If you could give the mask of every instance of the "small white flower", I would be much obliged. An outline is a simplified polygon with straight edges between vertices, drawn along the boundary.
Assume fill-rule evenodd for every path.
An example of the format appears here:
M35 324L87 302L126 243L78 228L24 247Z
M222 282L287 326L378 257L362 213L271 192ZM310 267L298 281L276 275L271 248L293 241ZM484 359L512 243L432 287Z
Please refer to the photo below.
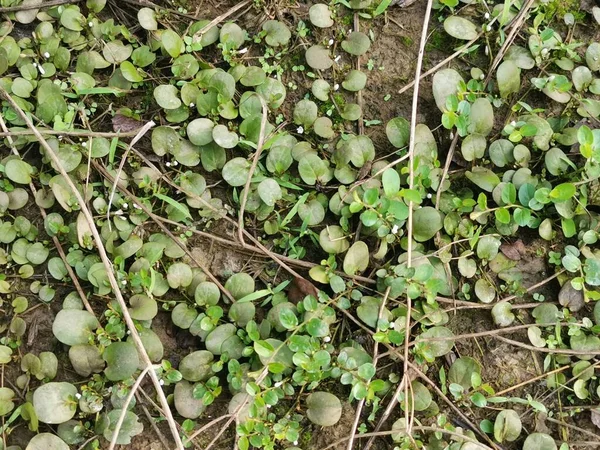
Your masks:
M82 144L83 147L87 147L87 143L85 140Z
M483 73L481 74L480 74L479 78L480 80L484 80L485 77Z
M547 48L543 48L541 51L541 55L545 57L546 56L548 55L549 51Z
M41 75L44 75L45 73L45 71L41 65L38 68L39 71Z
M452 132L450 132L450 137L449 135L450 139L454 139L454 133Z
M268 403L266 406L267 409L270 409L271 407L270 403L269 405Z
M328 46L330 46L334 44L334 40L332 37L328 42Z
M81 399L82 395L80 393L76 393L75 396L77 399Z
M297 446L298 445L298 441L296 439L293 443L294 446Z
M164 380L160 379L162 380L159 380L159 383L161 386L164 385Z
M178 164L178 162L177 161L173 161L172 165L175 166L179 165Z
M395 224L392 229L392 234L397 234L399 230L399 229L398 225Z
M490 16L489 12L486 12L484 16L485 20L487 20L491 17Z
M248 48L244 48L244 49L238 51L239 54L244 54L248 52Z
M61 136L60 134L58 137L59 140L62 140L63 138L62 134Z
M489 33L492 29L492 26L489 24L485 26L487 27L486 28Z
M125 209L127 209L129 205L127 203L123 203L122 207Z
M51 58L50 57L50 56L49 52L45 52L43 56L47 59Z
M428 193L427 196L428 199L431 199L432 198L432 194L430 193Z
M127 330L127 335L130 335L131 333L131 331L129 330Z
M123 213L124 212L120 209L114 212L116 213L113 214L118 215L122 215Z
M121 219L126 221L127 219L127 217L123 216L119 216Z
M513 119L513 121L511 121L510 125L513 127L517 126L516 125L516 123Z
M169 162L167 162L165 163L167 167L170 167L171 165L171 163Z
M191 108L195 107L195 105L193 102L189 104L190 109Z
M328 336L327 336L323 339L325 343L326 341L326 343L331 341L331 338Z
M485 55L488 56L489 52L489 48L486 44L485 49Z
M339 84L336 83L333 88L335 92L336 91L339 90L339 86L340 88Z
M141 209L141 207L137 204L133 204L133 207L136 209Z
M297 133L302 134L303 134L304 130L305 129L301 126L300 125L297 129Z
M38 65L38 64L34 62L32 65L35 67L39 66Z
M122 280L121 283L123 285L127 285L127 280Z
M279 381L274 384L274 385L276 388L280 387L283 383L282 381Z
M341 55L337 55L334 60L336 63L341 59Z
M93 25L93 22L90 21L88 24L88 25L90 28L93 27L94 23Z

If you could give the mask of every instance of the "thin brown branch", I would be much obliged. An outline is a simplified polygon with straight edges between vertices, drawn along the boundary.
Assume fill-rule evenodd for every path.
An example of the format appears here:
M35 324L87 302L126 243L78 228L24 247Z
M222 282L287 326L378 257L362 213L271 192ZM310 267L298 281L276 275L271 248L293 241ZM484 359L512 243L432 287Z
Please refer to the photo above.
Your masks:
M262 115L259 136L255 153L247 178L240 203L240 209L238 213L238 237L241 243L245 244L243 232L245 228L244 223L244 213L250 189L250 186L254 172L257 166L264 146L265 138L265 131L268 115L268 109L265 101L260 95L259 97L262 107Z
M52 236L51 238L68 274L72 281L77 291L86 310L95 317L97 317L91 306L85 293L82 288L78 278L70 264L68 263L67 258L61 243L57 236ZM12 137L8 134L7 140L14 155L20 158L22 157L14 144ZM1 114L0 115L0 127L3 131L8 132L6 124ZM34 197L36 197L37 191L32 181L28 184ZM45 209L38 205L42 218L46 220L47 214Z
M117 188L124 194L133 200L140 208L147 215L171 238L176 245L182 249L191 260L195 264L206 274L210 281L216 284L224 295L232 302L236 301L231 294L211 272L205 264L195 258L183 243L164 225L160 219L160 217L153 213L140 199L127 189L118 184L117 183ZM115 178L103 167L95 161L92 162L97 171L101 173L105 178L111 182L114 182Z
M6 13L37 9L44 9L67 4L79 3L84 0L52 0L48 1L44 1L39 4L23 4L15 6L7 7L0 7L0 13Z
M151 366L147 366L138 376L126 398L122 406L122 409L116 424L115 425L112 437L109 445L108 450L113 450L117 442L121 428L125 419L126 413L128 412L129 408L128 408L136 392Z
M84 199L71 178L65 170L54 150L34 125L29 117L13 99L4 88L0 85L0 95L7 100L14 110L34 133L35 136L58 171L63 177L67 185L74 195L89 226L101 260L106 269L106 273L116 299L122 311L123 318L145 366L150 367L149 373L164 410L166 418L172 433L177 449L184 450L177 428L166 397L163 391L156 372L152 369L152 363L147 353L131 316L117 280L115 276L113 267L91 213Z
M412 430L419 431L427 431L446 434L454 437L458 440L463 440L478 445L483 450L492 448L466 435L453 431L435 427L425 426L415 426ZM389 436L393 434L403 435L407 435L406 430L397 429L395 430L384 431L365 433L361 434L360 437L369 437L373 438L383 436ZM344 437L330 444L326 447L321 448L320 450L327 450L333 448L349 439L349 437Z
M347 450L352 450L353 448L355 434L357 429L360 418L365 402L365 398L362 398L357 407L355 417L351 431L350 437L348 441ZM381 321L391 289L391 287L388 287L385 292L378 313L377 327L379 326L379 322ZM375 345L373 353L373 364L375 371L378 363L379 342L375 341Z

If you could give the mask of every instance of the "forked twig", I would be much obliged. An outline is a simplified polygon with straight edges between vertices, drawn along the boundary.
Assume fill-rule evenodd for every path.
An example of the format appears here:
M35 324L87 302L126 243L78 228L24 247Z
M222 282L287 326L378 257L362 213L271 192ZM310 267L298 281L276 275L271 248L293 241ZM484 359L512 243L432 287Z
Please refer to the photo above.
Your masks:
M412 100L410 132L409 149L409 189L414 189L414 152L416 141L415 131L416 131L419 97L420 83L415 83ZM405 398L408 406L409 391L408 375L409 361L409 345L408 347L412 305L412 298L407 294L406 299L407 313L406 311L405 329L407 333L405 337L403 374L405 394ZM428 0L423 21L421 38L415 71L415 79L418 80L421 73L427 38L430 18L433 4L433 0ZM413 235L413 209L414 205L411 198L408 205L407 234L407 268L412 267ZM406 420L407 432L410 436L414 418L414 401L412 401L410 414L407 410ZM392 403L396 401L397 397L391 399Z
M84 291L83 290L76 275L68 261L62 245L57 236L50 236L60 257L77 291L86 310L95 317L97 317L91 306ZM0 113L0 128L5 132L9 133L6 137L13 153L18 157L22 158L16 147L4 120ZM37 191L32 181L29 184L30 189L35 198ZM46 219L47 215L45 209L38 205L42 218Z
M128 407L132 400L137 390L151 366L147 366L138 376L136 380L126 398L122 406L122 409L114 429L113 433L108 450L113 450L117 442L120 430L122 426L125 419L126 414L128 411Z
M347 450L352 450L354 442L356 431L365 402L365 398L360 400L360 401L357 407L354 421L351 429L351 433L348 441ZM388 287L385 292L378 312L377 327L378 328L380 322L392 287ZM376 370L379 358L378 354L379 352L379 342L375 340L375 344L373 354L373 365L375 370Z
M128 146L122 157L113 182L109 195L106 216L110 229L111 224L110 217L110 211L116 188L118 183L125 163L130 152L132 148L149 130L155 126L155 121L149 121L141 128L131 141Z
M79 3L84 0L52 0L48 1L43 1L38 4L23 4L15 6L7 7L0 7L0 13L6 13L37 9L44 9L56 6L67 4Z
M173 234L162 222L159 217L155 214L136 196L125 188L117 184L117 188L124 194L135 202L145 214L147 214L173 241L177 246L181 248L190 259L206 274L210 281L216 284L221 291L231 302L235 301L231 294L212 273L205 264L195 258L183 243L180 242ZM111 182L117 179L103 167L94 160L92 163L97 171L101 173L105 178Z
M268 109L265 101L262 96L258 96L262 106L262 114L259 135L254 157L247 178L244 188L240 205L240 209L238 215L238 237L241 243L245 245L243 229L245 229L244 224L244 214L251 183L252 177L257 166L265 143L265 131L268 115Z
M169 405L151 361L145 349L129 311L118 282L115 276L113 268L91 213L83 197L63 167L57 155L26 114L1 85L0 87L0 96L4 97L29 128L33 131L35 136L46 152L48 157L52 160L58 171L63 177L67 185L75 197L88 224L102 262L105 268L108 279L116 299L122 311L123 317L136 347L143 360L145 366L149 367L149 373L163 408L176 445L177 450L185 450L177 429L176 423L170 410Z

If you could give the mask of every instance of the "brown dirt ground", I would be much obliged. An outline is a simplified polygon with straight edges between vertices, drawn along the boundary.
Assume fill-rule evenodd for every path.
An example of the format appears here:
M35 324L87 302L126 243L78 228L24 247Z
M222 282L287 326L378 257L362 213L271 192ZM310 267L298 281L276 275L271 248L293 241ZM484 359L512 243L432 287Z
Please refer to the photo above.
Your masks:
M425 2L419 2L405 9L390 7L387 23L381 17L373 24L362 22L361 27L372 27L376 39L369 53L363 59L363 69L370 58L376 67L370 72L367 87L363 92L364 116L365 120L381 120L383 124L397 115L410 119L412 90L398 96L396 92L413 78ZM459 341L456 347L457 356L473 356L482 361L484 380L490 381L498 391L537 375L543 361L527 350L517 350L493 339ZM195 244L202 259L209 263L214 275L221 276L238 271L248 263L249 258L232 250L199 241ZM171 322L166 314L160 314L156 319L154 330L158 333L165 347L165 357L175 365L198 343L172 329ZM51 330L52 321L45 307L40 307L26 317L29 328L37 331L22 350L37 353L55 348ZM345 404L342 421L331 429L307 428L311 436L305 450L322 448L349 434L355 412L352 406ZM450 326L456 334L489 330L492 326L489 311L475 311L451 316ZM439 123L439 113L432 98L430 78L421 83L419 99L419 121L434 126ZM234 0L220 1L178 0L193 14L196 9L203 12L203 17L211 19L238 3ZM163 447L151 427L147 423L145 432L135 438L127 448L134 450L157 450ZM385 137L383 126L366 129L374 141L380 157L393 151ZM543 278L539 260L532 258L526 260L522 267L528 275L527 283L533 284ZM227 407L223 402L216 402L197 423L201 425L220 415ZM425 61L425 70L447 55L444 50L430 46ZM251 10L242 11L233 15L243 25L255 24L261 19ZM11 435L15 443L24 447L31 435L24 427L19 427ZM300 98L310 86L310 81L297 76L294 80L299 87L298 91L289 93L291 99ZM232 448L233 428L223 435L215 450L222 450ZM515 396L530 392L534 397L546 391L545 382L541 381L531 389L514 391ZM283 11L284 19L295 22L298 13L306 12L307 5L301 4L299 10ZM573 424L588 429L594 429L587 414L574 420ZM199 438L196 448L200 448L211 440L215 428ZM441 158L445 155L447 138L439 133ZM125 18L135 18L131 9L125 8L119 13ZM168 428L163 421L158 425L165 436L169 436ZM588 440L589 436L576 436L571 431L571 439ZM377 445L382 449L392 447L380 440ZM555 294L557 289L546 288L549 296ZM556 432L554 424L548 423L550 429ZM385 102L384 97L389 94L391 98ZM436 379L433 369L429 374Z

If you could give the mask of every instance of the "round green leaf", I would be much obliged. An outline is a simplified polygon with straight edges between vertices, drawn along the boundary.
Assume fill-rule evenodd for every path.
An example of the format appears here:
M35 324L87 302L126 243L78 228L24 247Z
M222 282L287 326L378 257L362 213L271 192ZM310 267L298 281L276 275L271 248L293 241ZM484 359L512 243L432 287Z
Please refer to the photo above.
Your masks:
M451 36L457 39L466 40L472 40L478 37L478 30L476 26L470 21L462 17L458 16L451 15L445 19L443 26L446 32Z
M329 50L324 47L320 45L314 45L306 50L305 57L308 65L312 68L316 70L326 70L332 67L334 62L330 57Z
M76 399L77 389L74 385L64 382L51 382L43 385L36 389L33 394L33 404L38 420L44 423L51 424L60 424L72 419L75 414L77 407L77 401Z
M274 179L270 178L266 178L260 182L257 188L258 193L261 199L266 205L270 206L274 206L276 202L282 198L282 191L280 186Z
M34 436L29 442L25 450L69 450L70 448L62 439L55 435L50 433L41 433Z
M81 344L86 344L93 335L93 331L100 325L97 320L90 312L83 310L64 309L59 311L54 320L52 329L55 336L62 343L71 346Z
M250 164L246 159L241 157L237 157L227 162L223 167L222 171L222 175L226 182L231 186L235 187L239 186L243 186L246 182L247 178L249 174Z
M310 421L319 426L333 426L340 420L342 413L342 406L340 400L334 395L327 392L318 391L312 393L308 396L306 401L307 407L306 415Z
M130 342L113 342L104 350L103 358L106 362L107 366L104 371L106 378L111 381L119 381L128 379L138 370L139 362L139 358L137 350L134 344Z
M344 259L343 265L343 269L346 274L352 276L359 272L366 270L369 264L369 250L367 245L361 241L356 241L349 249Z
M176 109L180 107L182 103L178 96L180 94L176 86L170 85L158 85L154 90L153 94L155 99L159 106L167 110L172 110Z
M309 18L311 23L315 26L322 28L328 28L334 25L334 22L331 16L331 12L327 4L318 3L311 6L309 10Z
M31 181L31 176L34 172L34 171L31 165L24 161L19 159L10 159L5 165L5 173L8 178L12 181L16 183L23 184L29 184Z
M149 31L154 31L158 29L158 24L156 18L156 13L152 8L142 7L138 12L137 17L141 27Z
M371 42L368 36L360 31L355 31L350 33L344 41L342 41L341 45L344 50L352 55L356 56L360 56L367 52L371 46Z

